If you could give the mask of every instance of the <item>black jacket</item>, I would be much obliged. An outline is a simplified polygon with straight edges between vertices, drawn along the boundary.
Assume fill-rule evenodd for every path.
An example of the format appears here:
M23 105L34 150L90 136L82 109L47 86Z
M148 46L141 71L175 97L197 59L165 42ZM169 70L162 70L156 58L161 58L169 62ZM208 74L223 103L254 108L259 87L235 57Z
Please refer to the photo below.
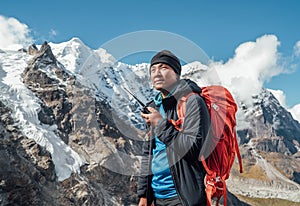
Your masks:
M189 206L196 205L206 205L206 198L204 182L204 178L206 173L199 159L200 152L210 128L210 119L207 107L202 97L196 94L189 97L186 106L186 115L183 127L183 131L180 132L167 120L172 119L177 120L177 102L182 96L192 92L201 93L201 89L195 83L190 80L180 80L179 83L172 96L164 99L162 103L166 114L166 118L162 118L159 122L156 128L149 128L148 136L145 140L143 149L143 153L141 169L141 173L138 184L138 197L147 197L150 204L153 199L153 192L151 186L152 175L151 171L152 151L153 147L155 147L154 136L156 135L162 142L166 144L166 150L171 172L178 195L183 205ZM153 101L149 106L156 107Z

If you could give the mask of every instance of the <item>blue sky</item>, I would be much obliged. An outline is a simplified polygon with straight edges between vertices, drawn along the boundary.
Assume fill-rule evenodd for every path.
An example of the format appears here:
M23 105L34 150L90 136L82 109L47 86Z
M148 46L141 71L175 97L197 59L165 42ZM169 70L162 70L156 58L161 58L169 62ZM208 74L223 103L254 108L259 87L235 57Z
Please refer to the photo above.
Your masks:
M74 37L78 37L89 47L96 49L110 40L126 33L144 30L158 30L170 32L183 36L196 44L203 49L208 56L216 61L226 61L234 56L235 49L244 42L253 41L262 36L268 34L274 34L280 43L277 51L288 60L293 54L293 48L300 39L300 29L299 25L300 15L300 1L294 0L253 0L249 1L239 0L220 1L210 0L179 1L163 0L139 1L135 0L119 1L114 0L106 1L93 0L79 1L62 1L54 0L45 2L34 0L21 1L5 0L0 0L0 15L7 17L13 17L28 26L34 39L38 44L45 40L57 43L67 41ZM282 90L286 94L287 103L289 107L300 103L300 96L298 91L300 78L300 69L298 62L292 73L277 75L264 85L269 88Z

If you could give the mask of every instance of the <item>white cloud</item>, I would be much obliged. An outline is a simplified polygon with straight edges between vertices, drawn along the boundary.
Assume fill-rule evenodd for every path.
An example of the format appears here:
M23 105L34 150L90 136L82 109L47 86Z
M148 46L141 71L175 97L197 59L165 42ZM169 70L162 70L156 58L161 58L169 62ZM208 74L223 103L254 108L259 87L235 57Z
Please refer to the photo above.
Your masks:
M294 119L298 121L300 124L300 104L298 104L293 107L294 108L289 109L289 111L292 115Z
M294 55L298 57L300 57L300 41L299 41L295 44L294 49Z
M1 27L0 34L0 48L5 49L18 49L23 47L27 47L29 45L33 42L33 40L29 33L30 33L30 31L27 25L20 22L16 19L11 17L12 18L8 18L0 15L0 29Z
M57 36L57 31L53 29L51 29L50 34L50 36Z
M276 90L268 89L275 97L279 102L281 106L285 107L286 109L286 96L282 90Z
M276 36L272 35L265 35L255 40L255 42L247 42L242 44L235 50L235 54L233 58L229 59L226 63L214 62L209 66L212 67L218 72L220 81L223 85L227 87L242 101L246 104L251 104L253 100L251 96L259 94L263 86L264 82L269 81L272 77L277 75L283 72L283 68L278 65L279 56L277 48L280 44Z
M253 95L258 95L262 90L264 83L268 82L273 77L285 73L290 73L295 71L295 69L299 64L296 60L300 55L300 40L295 44L293 57L282 57L278 50L280 43L275 35L265 35L255 40L255 42L246 42L238 46L233 57L226 62L212 62L209 66L210 70L216 71L210 76L214 76L214 78L207 78L207 76L203 77L209 80L208 84L218 84L220 83L231 91L237 101L241 102L247 106L253 106ZM284 92L280 90L275 90L269 89L283 107L287 109L286 100L286 96ZM300 122L300 103L289 110L294 118ZM243 121L245 117L243 113L238 110L237 117L239 120L239 127L247 126L248 122L247 121Z

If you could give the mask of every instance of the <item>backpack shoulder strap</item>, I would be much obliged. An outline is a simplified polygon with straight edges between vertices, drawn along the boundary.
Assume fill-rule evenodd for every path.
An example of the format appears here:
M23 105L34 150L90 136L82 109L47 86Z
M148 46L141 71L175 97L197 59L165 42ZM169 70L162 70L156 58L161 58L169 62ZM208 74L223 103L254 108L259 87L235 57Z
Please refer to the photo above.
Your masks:
M174 120L172 119L168 121L173 124L176 130L181 131L183 130L184 121L186 114L186 103L189 97L194 94L200 95L200 94L195 92L191 92L186 95L182 96L179 100L177 104L177 110L178 120Z

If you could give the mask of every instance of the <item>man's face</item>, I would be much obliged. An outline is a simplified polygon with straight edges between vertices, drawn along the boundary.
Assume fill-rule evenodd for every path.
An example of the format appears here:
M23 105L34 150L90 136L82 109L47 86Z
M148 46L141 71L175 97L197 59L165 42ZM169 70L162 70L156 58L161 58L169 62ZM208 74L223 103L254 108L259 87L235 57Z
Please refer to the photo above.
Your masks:
M161 90L165 90L169 92L174 86L178 80L179 77L178 76L175 72L169 65L162 63L157 63L159 64L154 64L150 69L150 74L152 83L155 89L161 91Z

